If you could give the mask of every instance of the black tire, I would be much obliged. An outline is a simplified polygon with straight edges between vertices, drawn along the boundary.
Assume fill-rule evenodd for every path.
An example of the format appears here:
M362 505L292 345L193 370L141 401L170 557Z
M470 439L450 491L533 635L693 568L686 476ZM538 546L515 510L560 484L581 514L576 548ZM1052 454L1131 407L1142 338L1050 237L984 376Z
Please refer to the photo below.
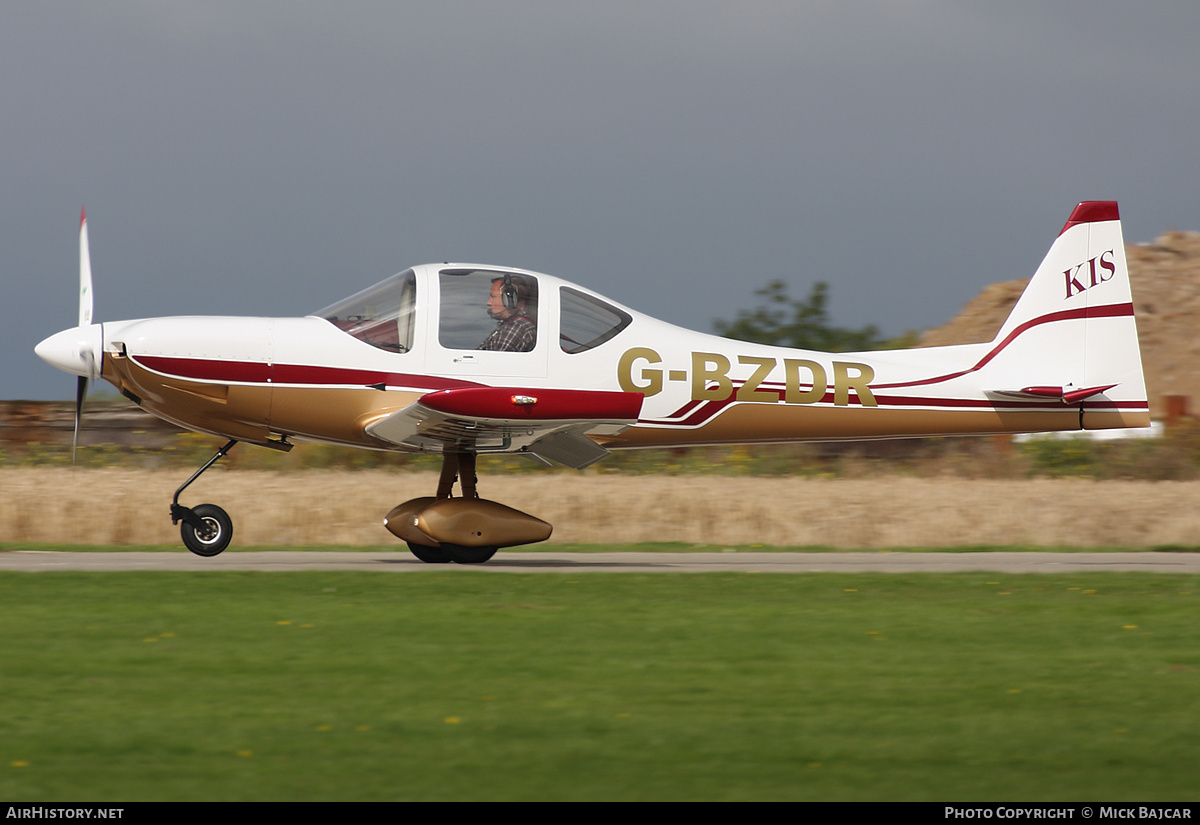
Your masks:
M440 547L434 547L416 544L412 542L407 542L410 552L422 562L434 564L444 564L452 561L451 557L445 550Z
M450 559L459 564L481 564L491 559L498 550L497 546L488 546L472 547L443 543L441 548L449 555Z
M198 531L186 521L181 522L181 536L186 547L193 553L203 557L212 557L218 555L228 547L232 537L232 521L226 512L220 507L210 504L203 504L191 509L195 516L205 523L205 530Z

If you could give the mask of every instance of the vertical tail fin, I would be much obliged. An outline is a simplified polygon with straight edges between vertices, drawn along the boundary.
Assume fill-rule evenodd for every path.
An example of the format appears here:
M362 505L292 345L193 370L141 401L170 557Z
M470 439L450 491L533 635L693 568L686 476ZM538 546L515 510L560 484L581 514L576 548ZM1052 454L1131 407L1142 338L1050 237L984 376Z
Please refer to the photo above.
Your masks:
M1081 426L1085 429L1148 426L1149 414L1121 226L1116 201L1095 201L1078 203L993 343L997 356L988 379L1046 396L1061 388L1063 400L1081 406Z

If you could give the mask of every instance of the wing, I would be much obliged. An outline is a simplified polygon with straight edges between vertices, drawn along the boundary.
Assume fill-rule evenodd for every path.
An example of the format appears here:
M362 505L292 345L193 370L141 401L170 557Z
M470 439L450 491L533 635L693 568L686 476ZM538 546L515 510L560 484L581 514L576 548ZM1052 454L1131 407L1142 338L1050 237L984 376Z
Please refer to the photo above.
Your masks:
M409 406L366 426L368 435L393 445L418 451L439 452L455 448L470 452L529 452L545 460L580 469L606 456L609 451L596 441L617 434L638 421L643 394L626 392L488 387L467 387L430 392Z

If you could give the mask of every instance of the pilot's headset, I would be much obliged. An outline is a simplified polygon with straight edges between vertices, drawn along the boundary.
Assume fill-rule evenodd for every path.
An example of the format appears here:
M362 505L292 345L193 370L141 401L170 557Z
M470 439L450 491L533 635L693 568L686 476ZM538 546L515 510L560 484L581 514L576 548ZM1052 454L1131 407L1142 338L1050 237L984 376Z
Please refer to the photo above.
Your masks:
M520 296L517 287L513 282L511 274L505 274L503 278L503 282L501 290L501 297L503 306L506 310L511 311L517 309L520 300Z

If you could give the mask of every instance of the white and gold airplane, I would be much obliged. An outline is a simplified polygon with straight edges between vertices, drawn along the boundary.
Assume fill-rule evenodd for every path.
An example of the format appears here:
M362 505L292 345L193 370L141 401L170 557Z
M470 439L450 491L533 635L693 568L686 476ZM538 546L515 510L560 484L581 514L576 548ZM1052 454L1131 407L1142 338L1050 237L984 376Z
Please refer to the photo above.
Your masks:
M385 524L423 562L481 563L501 548L545 540L552 526L530 515L477 496L475 462L480 453L525 453L548 462L580 469L621 448L1104 429L1148 426L1149 415L1117 203L1082 202L1075 209L1007 320L991 343L888 351L831 354L746 343L687 330L647 317L574 284L538 272L471 264L433 264L414 267L304 318L169 317L94 324L86 218L81 218L80 325L47 338L35 348L41 359L78 377L77 418L88 378L104 378L145 410L188 429L229 439L176 493L170 514L191 552L212 557L228 547L233 525L221 507L179 505L181 491L239 441L287 451L295 438L372 449L442 454L443 468L436 494L403 502L386 515Z

